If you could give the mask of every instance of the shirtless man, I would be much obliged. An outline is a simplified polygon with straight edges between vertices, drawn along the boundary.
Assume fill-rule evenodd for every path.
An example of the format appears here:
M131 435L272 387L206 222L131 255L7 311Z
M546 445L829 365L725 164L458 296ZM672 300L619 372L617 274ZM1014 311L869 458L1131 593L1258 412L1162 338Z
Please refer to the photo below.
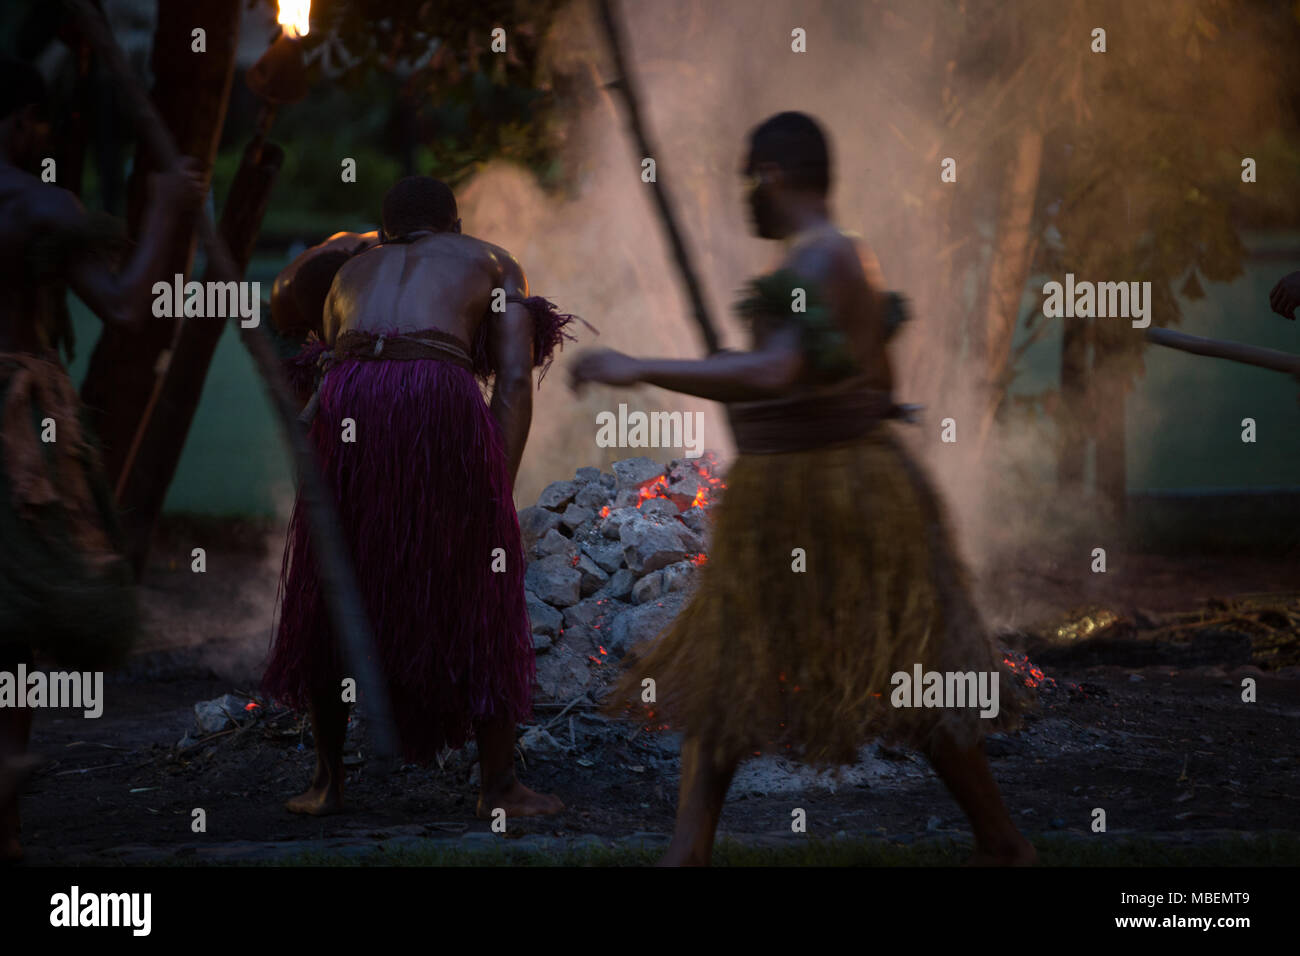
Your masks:
M522 583L526 563L511 494L531 422L532 369L548 360L565 322L543 299L529 298L524 272L509 252L461 233L452 191L436 179L413 177L400 181L384 198L383 241L352 257L339 269L325 304L322 339L330 350L310 433L336 499L365 605L370 616L405 757L424 764L476 737L480 762L479 816L501 807L509 815L553 814L564 808L556 797L534 793L516 779L513 764L516 722L530 714L535 661ZM343 663L329 632L301 502L292 519L282 573L281 620L263 684L269 694L311 713L318 765L310 788L286 804L292 812L322 815L341 809L347 708L341 697ZM494 377L491 403L484 403L479 382Z
M878 265L830 219L830 149L818 123L803 113L781 113L755 128L743 170L756 234L785 244L780 268L755 280L738 310L752 325L753 349L690 360L639 358L608 350L586 353L572 367L573 386L645 384L726 403L739 454L728 472L708 560L691 601L657 640L635 652L613 701L639 697L646 677L657 686L656 715L684 731L679 806L675 831L663 864L707 866L728 787L741 759L769 746L818 765L854 762L861 747L875 736L922 750L972 823L976 863L1030 864L1035 850L1018 832L1002 801L980 743L984 733L1013 726L1023 705L974 606L937 496L917 465L890 432L892 374L886 348L889 324ZM895 696L892 677L917 665L925 671L997 673L1002 691L1001 713L987 720L973 707L913 708ZM794 548L806 555L806 573L791 573ZM774 499L788 504L779 514L769 506Z
M311 331L321 334L324 303L334 276L345 261L379 243L381 237L377 230L362 234L342 230L322 242L303 251L277 276L272 287L271 314L274 327L283 335L305 334Z
M343 231L299 253L277 276L272 287L270 314L270 335L289 381L302 405L308 404L315 386L319 354L304 348L309 342L323 337L323 318L326 300L334 279L341 268L351 257L376 245L381 237L377 231L361 234Z
M68 287L104 322L134 328L149 319L153 283L165 278L166 259L175 242L184 241L204 193L198 170L192 162L156 179L135 253L118 271L103 254L110 231L89 216L72 193L37 178L49 144L46 93L41 75L28 64L8 60L0 65L0 401L5 411L0 447L0 670L12 672L20 661L31 666L35 652L51 657L65 667L102 666L129 645L136 625L135 600L130 571L117 553L118 531L110 496L99 472L92 441L81 422L76 394L56 351L61 345L71 358L71 339L65 300ZM0 709L0 860L20 858L18 790L33 761L26 754L32 711L23 707ZM53 419L55 441L43 441L45 419Z

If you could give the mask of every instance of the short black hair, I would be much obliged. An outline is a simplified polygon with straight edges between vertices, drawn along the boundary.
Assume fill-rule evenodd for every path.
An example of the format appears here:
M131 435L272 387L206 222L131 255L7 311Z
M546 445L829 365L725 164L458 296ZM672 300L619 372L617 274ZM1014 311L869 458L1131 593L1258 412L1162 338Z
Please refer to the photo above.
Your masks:
M384 232L390 237L402 236L421 229L448 231L453 227L458 217L456 201L451 189L443 182L427 176L414 176L402 179L389 190L383 201L382 219Z
M46 84L41 74L31 63L10 58L6 58L0 61L0 120L6 119L29 105L34 104L38 107L39 115L44 119L48 114L48 93Z
M781 167L791 185L817 191L824 196L830 189L830 159L828 139L820 125L810 116L801 112L787 111L772 116L754 128L750 135L750 163L769 162Z
M341 268L351 257L348 252L341 250L331 250L315 255L301 266L293 277L291 293L295 306L306 328L320 329L325 302L334 279Z

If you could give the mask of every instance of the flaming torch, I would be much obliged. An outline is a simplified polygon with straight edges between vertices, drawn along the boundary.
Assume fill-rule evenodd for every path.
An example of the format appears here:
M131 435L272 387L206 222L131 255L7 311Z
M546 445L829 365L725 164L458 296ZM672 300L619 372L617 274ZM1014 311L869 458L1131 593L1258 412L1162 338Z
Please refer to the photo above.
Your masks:
M305 63L300 39L309 33L310 0L279 0L278 22L282 28L273 43L246 74L246 84L263 102L254 139L260 147L274 119L276 108L281 105L296 103L304 99L308 91Z
M309 31L310 0L280 0L277 22L283 27L285 32L291 39L307 35Z

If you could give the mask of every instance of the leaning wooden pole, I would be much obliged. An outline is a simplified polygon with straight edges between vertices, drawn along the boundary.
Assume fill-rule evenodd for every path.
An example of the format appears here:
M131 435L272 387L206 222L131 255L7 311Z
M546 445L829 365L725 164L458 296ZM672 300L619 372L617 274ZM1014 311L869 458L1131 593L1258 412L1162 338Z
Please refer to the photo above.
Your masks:
M679 275L687 293L695 319L710 354L720 349L715 325L712 321L702 293L702 288L694 269L674 214L668 182L658 180L657 176L652 191L661 222L667 234ZM652 158L658 155L652 147L641 110L639 92L624 53L626 47L623 30L613 6L613 0L597 0L618 78L611 84L620 90L627 106L629 126L643 157Z
M234 323L268 390L295 459L301 479L301 495L310 520L321 583L336 638L357 684L372 726L372 743L380 756L391 757L397 754L397 736L366 613L354 578L335 509L306 434L297 421L299 410L266 334L255 328L243 328L236 316ZM149 98L136 81L105 19L88 0L63 0L123 97L124 105L140 138L167 169L180 160L176 146ZM242 274L205 210L198 219L199 236L208 256L208 275L217 281L242 281Z
M168 490L175 475L189 430L201 399L210 366L225 324L191 317L182 322L174 340L166 370L157 379L153 393L124 460L115 495L120 507L134 518L126 525L128 557L134 566L137 580L142 579L154 532ZM246 152L226 198L218 229L242 277L246 273L254 243L283 159L283 152L273 144L251 143Z

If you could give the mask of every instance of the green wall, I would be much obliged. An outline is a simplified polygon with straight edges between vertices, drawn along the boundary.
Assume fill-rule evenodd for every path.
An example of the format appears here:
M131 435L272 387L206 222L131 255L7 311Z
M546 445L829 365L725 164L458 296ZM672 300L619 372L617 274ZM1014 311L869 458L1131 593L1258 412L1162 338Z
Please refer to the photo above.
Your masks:
M227 329L220 339L197 412L165 504L165 510L218 515L263 515L288 514L294 491L291 461L277 430L271 404L250 357L233 329ZM77 339L77 355L69 371L80 387L101 324L74 296L70 296ZM269 298L270 284L284 258L256 259L249 269L249 279L262 282L262 298Z
M1128 487L1131 494L1233 490L1300 489L1300 382L1275 372L1150 345L1144 355L1146 372L1126 402ZM1242 277L1230 284L1204 283L1205 299L1179 302L1184 314L1178 331L1300 353L1300 324L1277 317L1268 307L1268 293L1281 276L1300 268L1300 257L1290 262L1272 256L1247 259ZM1026 354L1012 393L1028 394L1057 386L1062 326L1059 320ZM1022 313L1042 301L1042 283L1055 276L1032 279L1022 304ZM1242 419L1256 420L1256 443L1242 443ZM1256 247L1270 244L1256 239Z

